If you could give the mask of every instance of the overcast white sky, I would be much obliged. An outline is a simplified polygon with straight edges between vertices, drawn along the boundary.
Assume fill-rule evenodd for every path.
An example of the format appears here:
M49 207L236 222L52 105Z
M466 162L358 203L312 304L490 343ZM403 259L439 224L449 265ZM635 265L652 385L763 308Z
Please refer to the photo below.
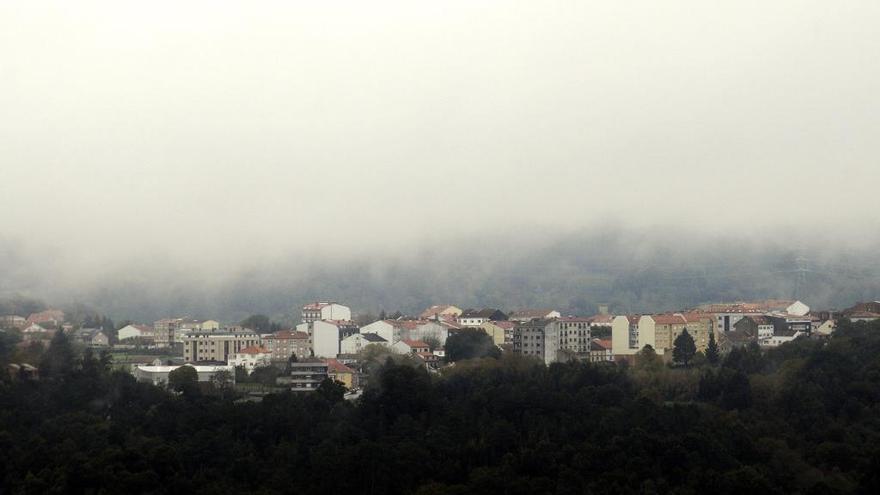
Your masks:
M84 256L128 255L157 250L207 257L250 252L273 254L291 249L398 248L402 241L496 228L577 229L609 218L629 227L676 224L692 227L743 224L765 227L834 225L860 236L878 227L880 163L880 1L526 1L126 2L4 1L0 5L0 237L51 249L89 244Z

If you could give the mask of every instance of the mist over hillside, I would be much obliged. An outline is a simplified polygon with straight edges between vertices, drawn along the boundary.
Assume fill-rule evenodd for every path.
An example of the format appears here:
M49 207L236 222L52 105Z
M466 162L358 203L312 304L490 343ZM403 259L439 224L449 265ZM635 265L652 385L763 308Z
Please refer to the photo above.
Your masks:
M1 295L24 294L58 305L84 304L115 318L149 322L164 316L212 317L231 322L259 312L289 324L298 320L298 306L311 300L332 299L347 302L356 312L377 314L380 310L414 313L431 304L452 303L463 307L490 306L508 309L527 307L555 307L568 314L593 314L598 303L610 303L613 312L652 312L685 308L704 302L768 297L801 299L815 308L840 308L862 299L876 299L880 293L880 277L875 242L855 247L823 242L791 242L784 236L775 242L738 237L700 236L683 232L657 231L624 232L602 229L559 236L545 236L543 242L526 241L513 235L486 236L480 239L418 245L392 253L377 253L346 257L305 254L247 259L235 265L209 266L174 258L172 254L152 259L135 259L99 270L76 272L29 256L7 241L0 253Z

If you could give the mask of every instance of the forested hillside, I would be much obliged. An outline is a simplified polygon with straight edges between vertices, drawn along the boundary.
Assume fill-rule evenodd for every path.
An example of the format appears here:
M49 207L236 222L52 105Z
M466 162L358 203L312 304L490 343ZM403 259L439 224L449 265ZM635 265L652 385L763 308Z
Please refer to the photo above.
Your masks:
M464 307L499 307L505 309L553 306L566 314L593 315L598 303L610 303L614 313L680 310L703 302L769 298L800 298L816 309L849 307L854 301L876 299L880 293L880 270L876 258L876 246L859 249L827 246L821 243L801 243L812 247L798 251L790 246L796 244L746 236L713 237L676 232L640 233L600 230L563 236L544 233L533 238L489 233L486 241L446 239L442 244L411 244L396 246L393 251L340 258L319 255L259 256L232 265L210 266L168 258L165 263L150 260L134 260L124 269L82 274L51 270L52 265L26 256L0 244L0 297L21 293L40 298L53 305L71 306L82 303L117 321L128 320L151 322L166 316L187 316L237 322L257 312L289 325L298 322L298 306L316 300L342 300L359 313L416 313L433 304L449 303Z
M77 357L59 344L44 357L42 382L10 383L5 376L0 387L0 461L3 493L364 493L475 494L594 493L878 493L880 481L880 323L842 324L830 341L799 340L763 354L758 348L733 351L718 364L673 369L646 358L633 367L555 364L550 367L515 357L462 362L440 377L406 365L386 364L358 404L344 401L338 387L326 386L310 396L272 395L260 403L238 403L194 391L176 396L108 369L108 363L93 356Z

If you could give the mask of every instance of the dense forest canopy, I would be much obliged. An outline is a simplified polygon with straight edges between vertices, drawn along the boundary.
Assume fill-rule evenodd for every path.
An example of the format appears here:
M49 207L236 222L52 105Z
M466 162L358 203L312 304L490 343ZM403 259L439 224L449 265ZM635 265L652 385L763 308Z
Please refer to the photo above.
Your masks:
M512 356L461 361L439 377L409 365L390 362L381 368L357 404L343 400L339 387L327 386L310 395L272 394L260 403L242 403L194 389L178 395L135 381L127 373L111 372L107 359L95 355L71 356L64 342L55 342L44 358L42 382L0 381L0 461L3 493L375 493L462 494L607 493L878 493L880 478L880 322L852 324L844 321L830 340L799 339L766 353L755 347L732 351L718 363L671 368L646 359L632 366L541 363Z

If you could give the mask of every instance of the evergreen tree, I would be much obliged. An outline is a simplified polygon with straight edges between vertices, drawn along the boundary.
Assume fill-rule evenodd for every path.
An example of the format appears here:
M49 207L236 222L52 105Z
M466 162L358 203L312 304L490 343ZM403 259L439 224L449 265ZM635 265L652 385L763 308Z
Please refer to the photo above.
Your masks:
M709 338L709 342L706 351L706 357L709 362L713 365L717 364L720 359L720 355L719 348L715 339L714 332L710 332Z
M687 367L695 355L696 353L696 346L694 341L687 330L685 328L682 333L674 340L673 361L684 364Z
M40 367L41 375L50 378L60 378L68 375L74 370L75 358L73 349L68 338L63 331L58 330L53 337L49 347L45 353L40 363Z

